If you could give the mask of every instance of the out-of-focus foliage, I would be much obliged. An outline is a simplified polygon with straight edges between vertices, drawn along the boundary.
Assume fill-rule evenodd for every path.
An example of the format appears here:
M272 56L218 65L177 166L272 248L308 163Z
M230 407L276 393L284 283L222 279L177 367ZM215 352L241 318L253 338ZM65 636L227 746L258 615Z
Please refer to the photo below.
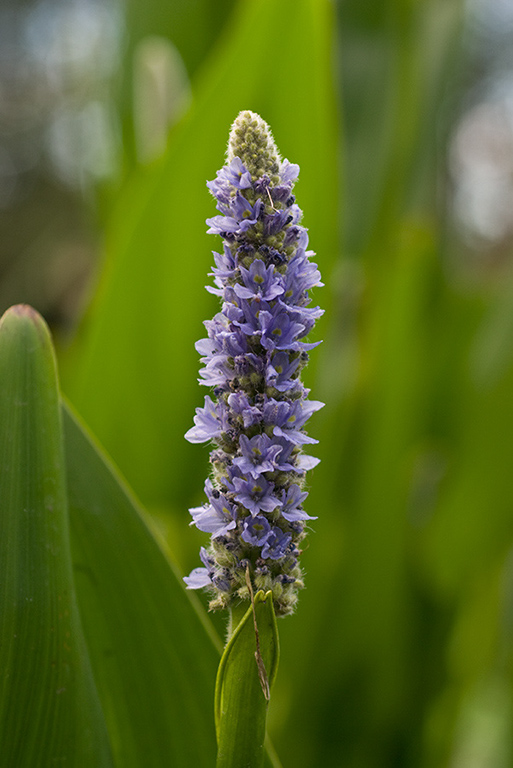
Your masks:
M137 124L138 118L137 91L133 89L137 81L137 69L141 63L140 54L142 44L149 40L159 38L176 46L190 76L194 76L211 52L235 4L235 0L174 0L170 3L164 3L160 0L148 0L142 3L137 0L124 0L125 20L128 29L127 44L124 52L122 72L119 91L119 106L122 117L123 135L124 140L122 149L127 167L133 166L137 156ZM161 69L156 74L157 79L165 77ZM180 93L171 95L177 97Z
M237 113L248 104L272 125L278 144L286 147L286 154L301 164L302 176L297 188L303 209L311 211L308 222L312 242L325 254L326 270L332 269L338 253L337 192L337 136L335 128L335 96L331 81L332 14L329 4L305 2L294 4L267 2L241 3L224 40L205 67L191 111L170 135L168 153L151 168L137 171L120 199L107 232L107 262L100 289L81 344L80 357L69 378L68 390L73 402L147 503L173 505L183 525L185 509L200 495L205 467L198 459L198 450L182 439L202 395L196 383L198 364L194 343L204 332L201 322L216 312L216 300L203 289L212 261L210 249L217 246L205 234L205 218L216 211L206 189L205 178L212 178L223 162L229 127ZM256 35L259 40L259 67L239 66ZM288 29L277 47L267 31L271 15L278 29ZM301 53L307 46L313 54L310 61Z
M201 535L189 529L187 507L200 503L208 453L182 439L202 398L193 343L203 332L201 323L217 311L216 300L203 289L216 243L205 235L204 218L215 213L204 183L220 168L229 125L240 109L255 109L272 125L279 148L302 168L297 194L326 285L315 297L327 310L318 327L325 344L314 351L306 376L314 397L327 403L312 429L322 462L312 475L308 512L319 516L303 556L308 581L296 615L280 622L282 659L270 709L270 731L284 765L299 768L507 768L513 759L511 677L513 502L513 359L511 253L503 245L499 272L465 270L466 245L456 239L447 221L449 139L466 79L461 41L465 18L462 0L343 0L243 0L219 5L206 0L192 4L151 3L143 24L141 3L127 6L128 57L145 34L167 36L179 49L191 78L192 106L169 133L167 151L150 165L137 168L130 138L123 149L130 173L112 210L106 210L105 260L97 292L75 341L61 353L65 390L150 509L185 572L196 565ZM118 100L127 138L138 118L127 111L127 80Z

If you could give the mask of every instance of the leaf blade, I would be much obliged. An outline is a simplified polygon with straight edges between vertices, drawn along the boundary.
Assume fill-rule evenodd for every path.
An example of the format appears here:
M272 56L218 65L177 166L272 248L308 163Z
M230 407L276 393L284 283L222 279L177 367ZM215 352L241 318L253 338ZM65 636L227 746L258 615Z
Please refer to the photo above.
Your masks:
M65 405L63 410L70 507L71 535L78 593L85 630L99 691L105 710L117 765L124 768L159 767L165 764L210 768L214 761L215 741L212 713L215 674L219 658L219 645L206 619L194 606L179 577L147 528L133 498L105 457Z
M3 427L0 434L0 560L2 575L2 610L0 614L0 666L2 677L0 700L0 737L3 765L29 766L57 764L111 766L110 746L83 636L73 583L68 534L66 497L57 376L49 332L43 320L32 308L20 305L7 310L0 323L0 417Z

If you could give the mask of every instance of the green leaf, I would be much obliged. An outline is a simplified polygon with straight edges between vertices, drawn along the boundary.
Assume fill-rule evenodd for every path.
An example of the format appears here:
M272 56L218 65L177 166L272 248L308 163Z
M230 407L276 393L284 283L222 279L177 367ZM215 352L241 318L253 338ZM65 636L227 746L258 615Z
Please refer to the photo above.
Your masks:
M250 607L240 621L227 645L220 663L216 685L215 713L218 744L217 768L258 768L263 765L265 732L268 703L268 693L276 676L279 658L279 640L271 593L264 594L261 590L254 597L254 610Z
M329 271L337 252L337 143L334 94L331 81L332 7L327 0L263 0L252 3L242 0L222 42L205 65L202 76L194 86L193 108L187 118L171 132L168 154L152 168L134 174L106 228L107 267L88 322L68 359L65 391L146 504L166 505L184 509L191 505L193 489L201 489L206 465L199 458L200 447L189 445L182 439L203 396L196 383L199 364L193 343L204 334L202 322L218 312L218 302L203 289L212 264L211 249L220 248L220 240L206 235L205 219L215 214L215 205L204 184L223 163L230 125L241 109L256 110L270 124L282 155L301 165L301 178L296 187L298 203L304 210L312 245L322 257L322 269ZM247 65L249 50L258 51L258 65Z
M138 507L119 475L65 405L61 410L50 334L41 318L30 307L14 307L0 321L0 417L4 426L0 438L0 561L2 572L2 611L0 615L0 709L1 765L27 767L65 763L75 766L134 768L169 765L211 768L216 751L212 702L220 644L195 597L185 590L181 579L149 530ZM63 452L61 412L65 439ZM68 534L68 500L71 543Z
M146 525L136 502L115 469L65 406L64 423L73 557L81 612L94 670L112 741L116 764L121 768L146 768L176 765L182 768L212 768L216 750L213 717L214 683L221 645L178 575Z
M73 582L68 533L67 509L57 376L49 332L42 318L30 307L20 305L7 310L0 322L0 558L1 585L0 638L0 725L1 765L19 768L56 765L108 767L112 765L108 737L82 631Z

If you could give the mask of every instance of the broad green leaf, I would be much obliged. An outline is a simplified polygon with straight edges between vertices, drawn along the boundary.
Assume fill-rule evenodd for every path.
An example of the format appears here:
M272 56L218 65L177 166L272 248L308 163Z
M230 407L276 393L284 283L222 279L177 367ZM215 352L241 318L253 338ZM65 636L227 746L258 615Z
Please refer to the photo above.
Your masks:
M146 526L136 501L106 457L65 407L63 412L69 496L72 549L80 607L96 680L106 716L116 764L120 768L160 768L165 765L195 768L212 768L216 752L213 714L214 684L219 657L219 643L171 564Z
M337 254L337 143L335 107L331 77L332 21L331 4L326 0L261 0L254 2L241 1L225 35L193 85L194 99L190 115L171 132L168 155L151 169L137 172L120 200L106 231L106 263L100 289L83 332L73 351L74 364L68 368L65 390L99 439L116 461L143 502L185 509L201 491L207 462L200 460L199 447L187 445L183 437L205 392L197 384L199 361L193 343L204 334L202 322L218 312L218 301L204 290L212 264L211 249L220 248L220 239L206 235L205 219L217 211L204 183L223 165L230 125L241 109L258 110L272 128L282 154L302 166L296 194L322 268L329 270ZM257 59L252 66L247 57L252 49Z
M216 685L215 709L218 749L217 768L261 768L264 758L264 745L269 692L276 676L279 658L279 640L271 593L264 594L261 590L254 597L254 614L252 606L246 611L227 644L220 663Z
M0 322L0 538L0 764L6 768L62 765L107 768L112 765L106 727L92 674L76 601L69 546L66 491L57 376L49 332L42 318L31 307L20 305L7 310Z

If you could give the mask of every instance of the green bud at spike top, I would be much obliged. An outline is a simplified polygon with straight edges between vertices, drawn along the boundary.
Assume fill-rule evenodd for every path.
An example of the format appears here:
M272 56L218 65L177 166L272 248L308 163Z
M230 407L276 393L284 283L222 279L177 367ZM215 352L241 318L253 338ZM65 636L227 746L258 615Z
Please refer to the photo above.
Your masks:
M239 114L232 126L229 138L227 160L230 165L235 158L240 158L252 179L258 179L267 174L271 179L278 176L281 162L275 142L268 125L258 114L248 111L244 111Z

